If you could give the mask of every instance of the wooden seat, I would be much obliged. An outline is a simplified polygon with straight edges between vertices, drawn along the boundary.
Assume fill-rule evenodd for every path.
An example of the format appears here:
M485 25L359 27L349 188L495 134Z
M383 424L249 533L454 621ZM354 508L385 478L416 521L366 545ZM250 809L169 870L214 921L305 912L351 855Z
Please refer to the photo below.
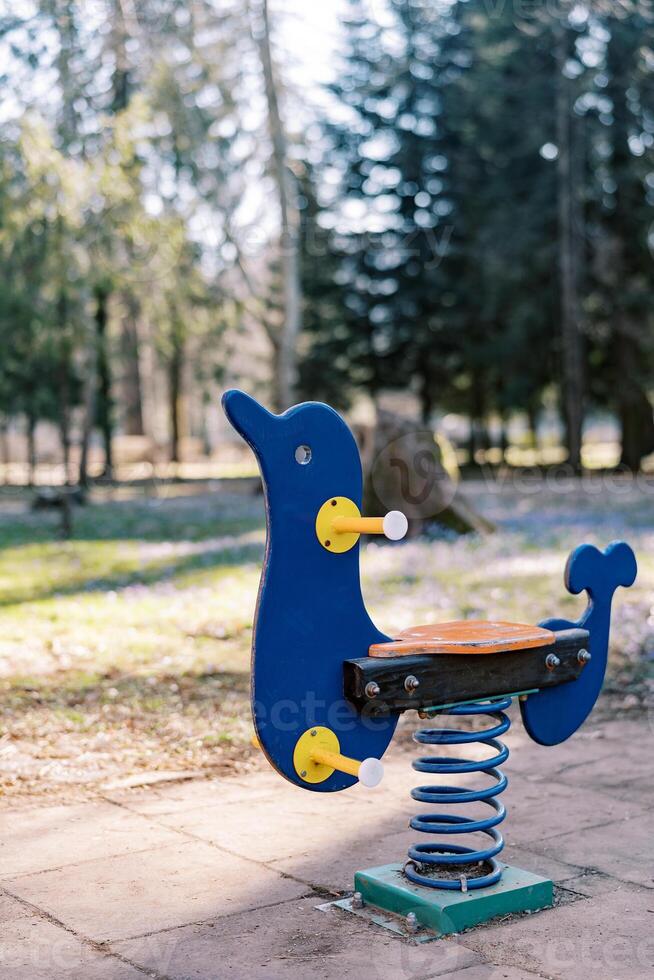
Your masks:
M392 641L374 644L369 649L370 657L390 657L432 654L490 654L552 645L556 638L552 631L536 626L495 621L464 620L430 625L418 626L403 631Z

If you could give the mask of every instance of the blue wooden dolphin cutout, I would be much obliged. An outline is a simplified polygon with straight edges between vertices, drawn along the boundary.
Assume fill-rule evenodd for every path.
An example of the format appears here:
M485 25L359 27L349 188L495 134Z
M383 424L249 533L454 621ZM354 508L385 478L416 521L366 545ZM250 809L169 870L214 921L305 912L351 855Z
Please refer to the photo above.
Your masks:
M342 754L358 759L383 756L398 723L396 713L380 718L365 717L343 698L343 660L366 656L371 644L389 639L374 626L365 608L360 589L358 544L346 553L335 556L321 546L315 531L316 515L327 498L345 496L361 507L362 471L357 445L345 421L328 405L310 402L296 406L277 417L241 390L229 390L222 398L226 417L254 451L261 470L266 501L267 542L254 625L251 696L254 723L259 742L270 763L291 782L319 792L337 791L351 786L357 778L337 770L324 781L310 785L298 777L292 756L299 736L313 726L326 726L337 734Z
M623 542L614 542L603 552L588 544L581 545L573 551L566 566L565 583L569 592L576 595L585 590L589 596L588 606L578 622L552 618L540 624L553 631L579 627L590 631L589 651L592 657L577 680L563 685L543 690L521 702L521 712L524 725L531 738L542 745L554 745L566 740L580 727L590 713L602 688L607 662L612 596L619 586L628 587L635 581L637 570L635 555L629 545Z

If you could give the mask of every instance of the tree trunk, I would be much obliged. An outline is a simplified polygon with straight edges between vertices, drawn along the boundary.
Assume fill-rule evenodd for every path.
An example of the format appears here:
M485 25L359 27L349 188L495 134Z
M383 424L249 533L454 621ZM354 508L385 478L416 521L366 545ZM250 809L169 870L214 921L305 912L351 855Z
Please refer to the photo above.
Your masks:
M170 457L172 462L180 463L180 447L182 435L182 379L184 363L184 345L183 338L179 332L175 331L173 335L173 347L169 365L169 406L171 437Z
M421 416L422 421L425 426L429 426L434 409L433 388L432 380L428 371L426 369L420 379L420 394Z
M35 433L36 425L36 420L32 412L29 412L27 416L27 440L28 474L28 485L30 488L34 486L35 479L36 461Z
M615 366L614 385L614 401L621 429L621 465L634 472L639 470L643 457L654 451L654 419L652 405L646 393L650 383L648 364L650 302L648 285L651 275L651 257L647 248L647 234L640 217L644 203L642 180L629 145L635 119L628 94L640 55L642 37L637 27L619 18L612 18L609 24L610 39L607 49L607 65L609 80L606 92L612 103L613 123L608 133L611 143L611 175L616 183L615 204L606 221L612 246L611 261L607 285L612 305L612 361Z
M60 405L59 430L62 453L64 474L64 485L69 487L70 483L70 419L69 414L70 410L69 405L63 395L60 399Z
M618 332L617 341L614 346L617 371L620 378L629 379L629 383L619 385L617 402L618 416L621 432L621 450L620 465L634 473L639 471L643 457L654 451L654 415L651 403L646 393L638 382L638 376L641 370L641 354L638 344L632 340L629 329L623 326Z
M287 139L281 115L271 49L269 12L267 0L261 0L256 5L259 15L253 28L253 32L258 45L267 103L268 124L273 150L272 156L273 168L280 208L280 243L283 296L283 318L275 359L274 398L276 411L283 411L294 403L297 374L297 339L300 329L301 305L301 293L299 251L299 220L295 179L288 165Z
M58 424L62 451L64 474L64 486L69 485L70 477L70 428L71 396L71 355L70 342L67 336L69 309L68 298L64 288L59 291L57 302L57 321L61 334L61 346L58 356L57 372L58 390Z
M3 466L2 479L2 484L8 484L9 480L8 476L9 456L8 429L8 419L3 415L0 421L0 458Z
M90 341L86 368L84 386L82 434L79 467L78 482L81 487L88 487L88 466L90 445L95 421L97 384L97 353L96 336Z
M471 398L470 405L468 449L469 461L469 466L476 466L477 462L475 457L477 450L487 448L489 444L488 433L484 424L485 412L484 381L479 371L473 371L470 393Z
M114 57L114 70L112 82L113 96L111 107L111 113L116 114L122 111L127 107L130 95L131 83L127 45L130 36L130 32L125 20L125 9L123 0L114 0L111 19L112 23L112 34L111 45Z
M619 408L619 418L621 430L621 450L620 465L634 473L639 471L643 457L654 450L654 423L652 406L645 392L638 388L634 388L621 402Z
M468 433L468 443L467 447L468 453L468 465L471 466L476 465L475 456L477 444L476 420L471 414L468 419L469 424Z
M568 459L575 472L580 472L582 465L581 455L585 389L581 302L579 292L579 267L580 261L579 224L581 217L579 212L578 191L574 178L576 169L573 160L574 149L572 135L574 120L570 80L565 77L564 70L568 55L568 34L564 23L557 26L556 52L557 74L556 113L558 152L557 165L558 187L559 261L561 297L561 324L563 375L563 401Z
M538 411L536 406L532 404L527 407L527 416L528 428L531 445L534 450L538 450L539 446L538 441Z
M102 475L110 480L113 476L113 457L112 450L113 428L113 407L111 389L112 385L111 366L108 349L107 327L108 321L108 291L102 287L97 287L96 292L96 303L95 320L97 351L97 375L96 420L101 433L104 452L104 466Z
M113 427L112 380L111 365L108 349L107 325L111 289L106 282L98 282L94 291L96 307L95 314L96 344L95 369L96 379L93 389L93 396L87 388L85 400L85 424L80 466L80 482L86 485L87 471L88 441L96 421L101 433L104 452L104 464L102 476L109 479L113 478L113 456L112 449ZM129 36L126 26L122 1L116 0L112 6L112 29L111 46L114 58L114 69L112 81L113 96L109 112L116 115L128 106L130 90L130 76L126 45ZM87 414L90 408L93 415Z
M127 310L122 327L122 348L125 366L124 394L125 398L125 431L127 435L140 436L144 435L142 397L142 389L139 358L139 339L138 318L140 312L137 299L129 294L125 299Z
M499 445L502 463L505 463L509 446L508 429L508 420L506 415L504 412L500 414L500 422Z

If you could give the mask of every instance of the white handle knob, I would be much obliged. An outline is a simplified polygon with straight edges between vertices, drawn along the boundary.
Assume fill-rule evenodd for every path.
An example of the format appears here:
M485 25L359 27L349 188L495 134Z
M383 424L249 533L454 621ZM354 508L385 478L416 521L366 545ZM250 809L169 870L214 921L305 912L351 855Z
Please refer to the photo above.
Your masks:
M383 520L383 530L386 537L390 540L395 541L400 540L405 537L408 529L408 521L405 515L399 511L392 511L387 513Z
M375 788L381 781L384 774L384 767L380 760L373 757L370 757L363 760L360 765L358 776L360 782L367 788Z

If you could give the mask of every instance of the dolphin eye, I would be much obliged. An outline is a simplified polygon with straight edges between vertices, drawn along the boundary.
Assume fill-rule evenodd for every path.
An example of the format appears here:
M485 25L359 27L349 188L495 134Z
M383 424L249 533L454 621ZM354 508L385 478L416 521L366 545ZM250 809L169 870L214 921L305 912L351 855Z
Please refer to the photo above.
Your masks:
M312 452L311 447L304 445L300 445L295 450L295 459L298 464L303 465L307 465L312 460Z

